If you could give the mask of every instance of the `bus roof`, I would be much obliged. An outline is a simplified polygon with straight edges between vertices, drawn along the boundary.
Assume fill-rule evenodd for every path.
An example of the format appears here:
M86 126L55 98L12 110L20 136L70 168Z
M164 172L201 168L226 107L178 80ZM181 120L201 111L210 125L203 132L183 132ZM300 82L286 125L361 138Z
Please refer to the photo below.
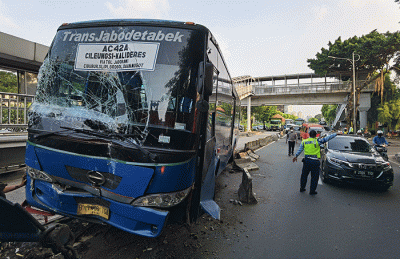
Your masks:
M64 23L57 29L59 30L73 28L97 27L110 26L129 26L136 25L143 26L148 25L146 26L173 27L191 29L202 30L209 33L209 29L202 25L191 22L186 22L167 20L145 19L105 19L103 20L94 20L77 22L69 23Z

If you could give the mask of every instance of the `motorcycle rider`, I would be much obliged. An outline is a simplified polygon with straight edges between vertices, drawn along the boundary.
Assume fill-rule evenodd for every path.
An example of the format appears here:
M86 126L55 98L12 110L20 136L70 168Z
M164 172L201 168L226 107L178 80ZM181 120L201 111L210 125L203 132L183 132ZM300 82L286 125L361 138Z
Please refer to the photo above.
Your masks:
M383 131L382 130L378 130L377 133L377 137L376 135L373 139L373 144L376 145L385 147L389 144L388 143L383 135Z

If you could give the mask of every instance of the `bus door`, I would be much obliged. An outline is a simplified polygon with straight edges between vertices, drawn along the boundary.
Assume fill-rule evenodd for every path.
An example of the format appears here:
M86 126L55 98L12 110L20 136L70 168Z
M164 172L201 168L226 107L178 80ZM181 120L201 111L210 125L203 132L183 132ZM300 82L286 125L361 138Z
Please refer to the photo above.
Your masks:
M215 135L216 133L216 107L217 99L218 77L218 71L214 68L213 77L213 89L212 94L209 98L209 113L207 123L206 141L204 155L204 164L202 174L202 183L200 199L200 204L203 210L216 219L220 219L220 209L213 199L215 191L215 176L216 178L215 170L217 165L216 152L217 140Z

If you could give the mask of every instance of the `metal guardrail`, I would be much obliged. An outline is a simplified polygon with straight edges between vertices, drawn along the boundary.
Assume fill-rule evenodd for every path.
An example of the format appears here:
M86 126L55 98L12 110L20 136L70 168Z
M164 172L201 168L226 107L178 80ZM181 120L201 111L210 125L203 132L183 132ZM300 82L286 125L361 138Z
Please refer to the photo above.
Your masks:
M27 137L27 133L12 133L0 133L0 174L5 173L16 171L21 169L25 167L25 154Z
M35 97L34 95L20 94L12 93L0 92L0 119L1 117L0 125L0 129L11 129L15 131L26 130L28 122L27 115L27 111L33 102Z

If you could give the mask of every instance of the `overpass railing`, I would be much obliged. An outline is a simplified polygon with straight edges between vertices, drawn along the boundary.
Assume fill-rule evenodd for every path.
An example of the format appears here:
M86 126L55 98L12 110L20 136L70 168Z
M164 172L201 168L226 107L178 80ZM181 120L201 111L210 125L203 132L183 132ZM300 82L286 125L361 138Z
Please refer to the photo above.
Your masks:
M351 92L353 86L351 81L346 82L326 82L307 84L290 84L279 86L255 85L252 86L252 92L256 95L270 95L293 94L301 94L324 93ZM369 92L374 91L374 83L372 83L362 90L364 92ZM361 85L366 81L362 80L357 81L357 86Z
M254 91L255 95L270 95L293 94L303 94L314 93L337 92L348 92L352 84L347 84L333 83L331 84L320 83L316 84L298 85L298 84L283 86L277 86L273 87L269 86L265 87L261 86L255 86Z
M34 95L20 94L12 93L0 92L0 119L1 117L0 129L9 129L13 131L22 131L26 130L28 123L27 115L27 111L34 100Z

